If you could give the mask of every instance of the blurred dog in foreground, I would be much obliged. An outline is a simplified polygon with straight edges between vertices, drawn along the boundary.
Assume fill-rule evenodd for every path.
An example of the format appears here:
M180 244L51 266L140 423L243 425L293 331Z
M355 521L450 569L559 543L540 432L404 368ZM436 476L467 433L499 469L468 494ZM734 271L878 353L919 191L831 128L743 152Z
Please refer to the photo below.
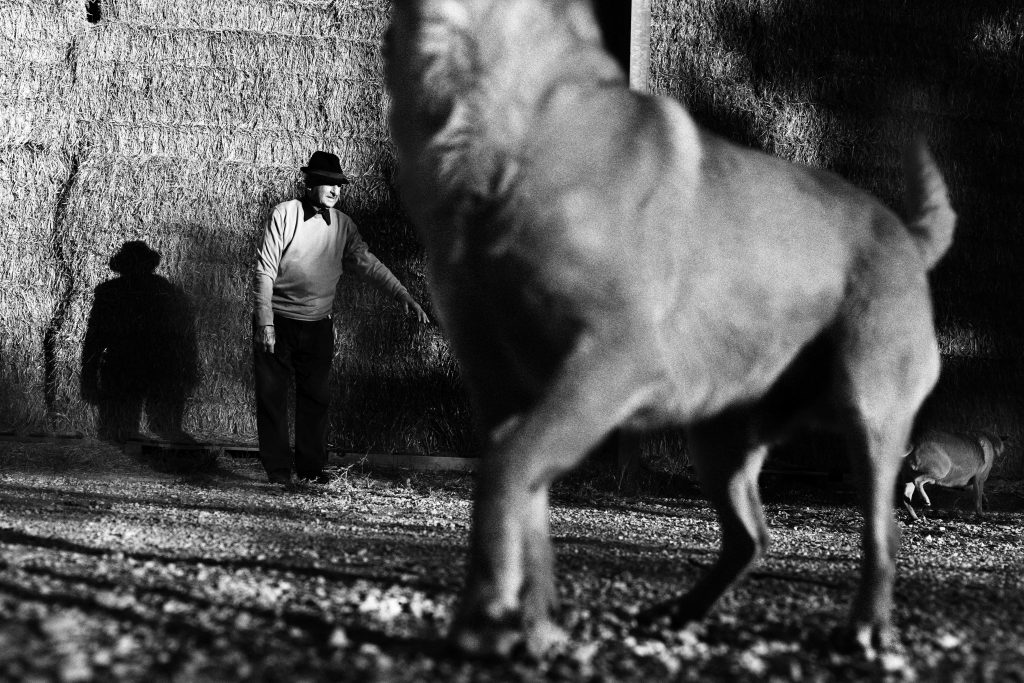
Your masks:
M984 486L990 474L994 461L1004 450L1004 443L1000 437L992 433L981 431L954 434L949 432L933 431L924 435L916 444L905 459L900 477L903 493L904 506L913 521L920 519L911 504L916 489L928 507L932 504L925 491L925 484L933 483L940 486L955 488L973 487L975 498L975 511L980 514L983 510Z
M808 422L842 430L863 483L863 568L851 615L854 637L867 650L889 641L896 538L892 492L915 414L940 372L927 275L951 243L955 219L941 175L922 143L907 154L908 222L833 174L785 162L731 143L699 129L678 102L628 91L621 70L604 50L589 0L395 0L385 51L402 196L427 252L431 292L488 442L477 484L467 584L451 637L465 651L504 654L523 646L536 653L564 636L552 620L556 594L547 502L550 482L578 464L611 430L687 425L694 465L721 521L722 545L717 563L686 595L643 613L642 620L678 625L701 618L766 549L767 531L756 482L769 446Z

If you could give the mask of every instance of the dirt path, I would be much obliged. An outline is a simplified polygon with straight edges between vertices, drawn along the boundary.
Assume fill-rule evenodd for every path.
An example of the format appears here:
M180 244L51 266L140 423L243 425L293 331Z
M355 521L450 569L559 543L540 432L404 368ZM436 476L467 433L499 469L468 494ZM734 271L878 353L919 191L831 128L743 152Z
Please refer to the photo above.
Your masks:
M895 616L907 653L870 664L833 651L830 631L843 620L858 572L859 517L846 490L825 505L826 492L767 484L766 498L773 543L768 559L702 625L680 633L634 635L631 617L637 608L687 587L712 560L718 539L714 515L692 486L678 486L675 496L618 497L602 489L600 479L581 478L559 485L552 516L570 644L540 663L467 661L451 655L438 635L447 630L461 577L473 482L466 475L420 475L344 472L331 484L287 494L264 483L255 461L226 459L198 464L171 459L136 461L103 444L0 444L0 680L126 681L325 680L449 681L470 680L858 680L869 676L911 680L1024 680L1024 512L1002 509L979 521L955 511L904 529ZM1012 492L1000 497L998 485L992 490L1000 508L1020 499Z

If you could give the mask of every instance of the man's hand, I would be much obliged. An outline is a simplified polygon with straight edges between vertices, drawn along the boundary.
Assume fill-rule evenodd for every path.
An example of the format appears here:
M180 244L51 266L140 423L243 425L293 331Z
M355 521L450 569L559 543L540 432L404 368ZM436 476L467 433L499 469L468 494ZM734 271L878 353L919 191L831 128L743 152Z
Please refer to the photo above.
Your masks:
M273 353L276 341L275 330L274 325L266 325L257 327L255 343L257 349L269 353Z
M403 306L405 313L415 316L418 321L423 324L430 324L430 319L420 305L406 292L397 297Z

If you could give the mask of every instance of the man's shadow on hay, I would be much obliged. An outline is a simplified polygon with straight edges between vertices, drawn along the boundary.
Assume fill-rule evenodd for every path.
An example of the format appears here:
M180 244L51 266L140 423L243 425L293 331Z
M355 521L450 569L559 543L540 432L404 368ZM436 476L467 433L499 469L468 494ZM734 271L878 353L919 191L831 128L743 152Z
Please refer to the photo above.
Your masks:
M179 442L192 440L182 428L186 400L198 383L196 325L190 301L182 290L155 272L161 256L142 241L129 241L110 259L109 266L118 276L96 286L84 341L80 390L83 400L97 407L99 437L120 443L139 433L144 411L151 432L166 440Z

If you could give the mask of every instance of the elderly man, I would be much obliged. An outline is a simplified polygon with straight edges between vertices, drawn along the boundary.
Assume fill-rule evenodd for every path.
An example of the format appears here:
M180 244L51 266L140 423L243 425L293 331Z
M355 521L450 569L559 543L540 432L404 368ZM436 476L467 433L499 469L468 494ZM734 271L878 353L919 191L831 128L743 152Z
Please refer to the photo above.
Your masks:
M351 218L336 208L342 185L348 183L336 155L317 150L301 170L305 174L306 196L276 205L267 220L255 270L254 359L260 458L271 483L291 485L293 473L300 479L326 482L329 377L334 345L333 303L338 282L343 271L354 273L371 282L388 297L399 302L422 323L429 322L428 316L394 275L368 249ZM287 389L293 373L296 381L295 440L294 463L290 451L287 418Z

